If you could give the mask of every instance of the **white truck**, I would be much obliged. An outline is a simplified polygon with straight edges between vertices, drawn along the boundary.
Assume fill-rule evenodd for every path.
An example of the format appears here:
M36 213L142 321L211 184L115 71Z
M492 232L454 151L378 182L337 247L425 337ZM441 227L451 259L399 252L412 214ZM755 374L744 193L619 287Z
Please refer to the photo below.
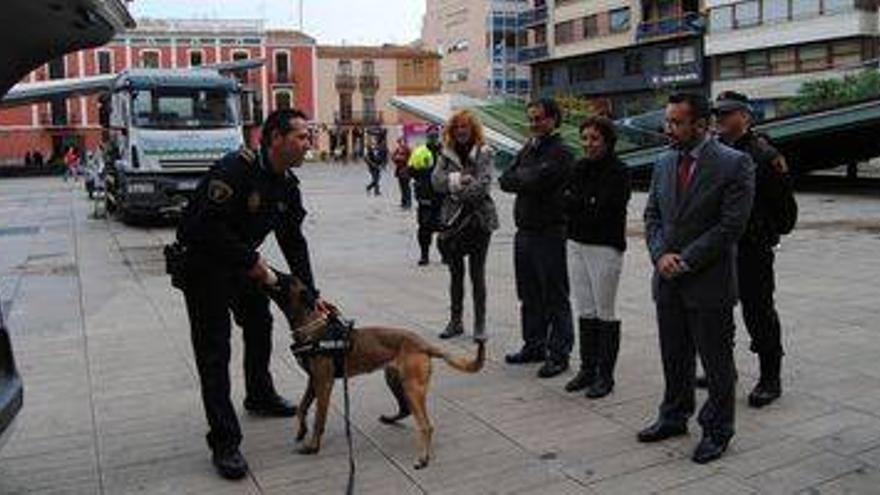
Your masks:
M185 208L200 178L219 157L244 145L240 109L240 87L236 79L222 75L215 69L132 69L120 73L114 81L109 92L101 98L101 123L105 130L105 179L107 210L119 213L126 222L136 218L177 216Z

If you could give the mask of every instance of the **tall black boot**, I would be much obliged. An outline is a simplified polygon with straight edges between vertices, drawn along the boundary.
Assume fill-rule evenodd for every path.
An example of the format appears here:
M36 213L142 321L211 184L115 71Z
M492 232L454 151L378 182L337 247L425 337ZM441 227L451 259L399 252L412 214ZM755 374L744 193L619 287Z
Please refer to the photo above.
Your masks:
M620 341L620 321L600 321L598 331L598 346L597 374L596 379L586 393L587 398L595 399L604 397L611 393L614 387L614 372L619 351Z
M596 378L597 347L596 342L598 327L600 320L592 318L579 318L578 322L579 326L578 330L579 334L579 350L581 362L580 369L576 375L565 385L566 392L575 392L580 391L592 386Z
M782 393L780 375L782 354L777 353L775 354L759 354L760 372L760 377L758 382L748 397L748 402L751 407L756 408L760 408L770 404L780 397Z
M487 338L486 329L486 303L485 298L480 298L475 295L473 299L474 305L474 318L473 337L475 342L486 342Z

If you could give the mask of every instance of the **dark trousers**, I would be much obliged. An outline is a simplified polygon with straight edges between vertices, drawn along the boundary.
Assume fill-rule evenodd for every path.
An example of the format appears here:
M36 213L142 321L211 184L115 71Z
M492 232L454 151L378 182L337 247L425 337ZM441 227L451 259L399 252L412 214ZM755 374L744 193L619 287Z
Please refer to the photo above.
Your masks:
M208 445L213 449L233 448L239 445L242 437L238 420L230 396L229 362L230 358L231 310L237 324L243 328L245 385L248 399L257 401L274 397L276 393L269 370L269 365L272 348L272 321L268 298L250 281L205 272L189 276L184 294L191 327L191 338L201 385L202 399L210 430L207 436Z
M437 223L438 209L430 202L420 202L417 211L418 228L417 237L421 252L421 259L428 259L429 253Z
M404 177L398 177L399 189L400 187L401 201L400 206L404 208L410 208L412 204L412 196L411 179Z
M491 233L485 231L479 239L471 241L469 252L465 253L454 253L449 255L446 260L450 273L450 285L451 315L453 319L461 319L463 311L465 264L465 258L468 258L468 265L473 292L474 315L476 323L483 326L485 319L486 289L485 270L486 259Z
M546 355L547 359L560 361L567 360L573 345L573 326L569 295L569 288L566 253L566 240L563 234L530 232L521 230L516 233L514 249L516 285L521 307L521 322L525 352Z
M708 381L708 398L699 412L698 421L705 433L721 440L727 440L734 435L734 417L736 372L733 357L734 331L733 307L705 308L686 308L674 287L668 286L663 291L668 291L656 306L661 353L665 382L665 393L660 409L660 420L670 424L685 424L695 409L694 375L695 371L695 353L699 356Z
M774 265L775 254L771 247L747 242L740 242L738 249L738 274L739 290L743 319L751 339L750 351L765 356L781 356L783 352L781 337L781 327L774 301L775 280Z
M369 172L371 177L371 181L366 188L367 192L373 190L374 194L379 196L380 192L380 188L381 170L379 167L369 167Z

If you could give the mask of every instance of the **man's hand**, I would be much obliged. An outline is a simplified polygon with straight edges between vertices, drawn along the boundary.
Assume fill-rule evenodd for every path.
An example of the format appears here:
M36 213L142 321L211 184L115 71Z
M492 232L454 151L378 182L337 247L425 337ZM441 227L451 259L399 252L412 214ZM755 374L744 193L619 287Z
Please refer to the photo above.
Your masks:
M685 271L685 266L681 257L678 253L666 253L660 257L656 265L657 270L664 279L671 279L679 275Z
M323 315L328 316L334 313L338 313L338 309L331 303L328 302L321 298L319 298L315 303L315 309Z
M248 277L265 286L273 286L277 284L277 278L272 270L261 256L254 265L247 273Z

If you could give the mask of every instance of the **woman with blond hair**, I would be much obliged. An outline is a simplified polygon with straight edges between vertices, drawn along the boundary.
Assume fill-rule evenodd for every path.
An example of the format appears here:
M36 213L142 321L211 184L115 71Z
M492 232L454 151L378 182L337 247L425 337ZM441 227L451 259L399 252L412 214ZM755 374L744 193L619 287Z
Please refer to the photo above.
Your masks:
M450 285L451 310L450 321L440 337L446 339L464 334L463 312L465 258L467 258L473 290L474 316L474 341L486 341L486 295L485 262L492 231L498 229L498 219L495 205L490 194L494 156L490 147L486 144L482 125L474 114L467 110L461 110L452 116L443 131L443 148L432 176L433 188L443 196L440 225L439 246L445 262L449 268L451 280Z

